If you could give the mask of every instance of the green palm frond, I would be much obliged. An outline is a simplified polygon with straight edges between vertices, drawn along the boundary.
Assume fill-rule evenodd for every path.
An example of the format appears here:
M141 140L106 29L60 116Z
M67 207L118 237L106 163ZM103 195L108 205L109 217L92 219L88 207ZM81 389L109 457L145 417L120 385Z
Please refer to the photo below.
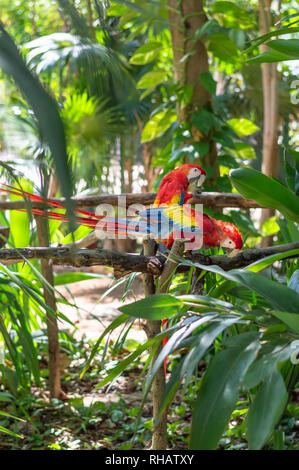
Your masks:
M130 37L132 38L140 34L156 36L164 34L169 29L167 4L165 0L137 0L133 1L121 0L116 0L116 3L122 7L121 13L120 26L129 23L133 26ZM110 10L110 14L115 14L116 16L119 7L115 6Z
M70 140L80 140L82 145L86 139L85 145L89 145L93 139L99 145L100 141L110 137L114 137L119 134L122 123L122 118L121 114L117 109L109 105L109 99L101 100L90 96L85 92L80 94L74 94L68 97L64 103L64 107L61 113L63 119L65 123L67 134Z
M62 72L63 68L76 79L78 74L81 85L87 84L92 94L104 94L105 90L109 87L111 79L120 83L126 78L126 73L123 64L116 53L112 50L101 44L93 42L87 38L83 38L72 34L59 32L46 36L41 37L25 44L24 47L29 50L27 57L27 62L30 68L35 70L37 74L44 73L51 74L55 68Z

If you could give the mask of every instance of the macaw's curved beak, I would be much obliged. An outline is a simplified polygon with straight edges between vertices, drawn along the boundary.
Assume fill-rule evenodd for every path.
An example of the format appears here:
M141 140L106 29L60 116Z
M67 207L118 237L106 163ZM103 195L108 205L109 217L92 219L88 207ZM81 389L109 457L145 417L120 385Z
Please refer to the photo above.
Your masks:
M203 174L200 175L189 179L189 189L192 190L196 188L197 188L201 187L205 180L206 176Z

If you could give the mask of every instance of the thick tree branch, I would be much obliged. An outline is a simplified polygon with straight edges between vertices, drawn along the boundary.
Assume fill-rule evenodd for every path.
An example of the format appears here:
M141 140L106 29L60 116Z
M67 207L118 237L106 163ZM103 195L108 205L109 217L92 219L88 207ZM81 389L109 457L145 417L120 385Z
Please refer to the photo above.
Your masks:
M38 248L0 249L0 263L9 264L24 262L24 257L29 260L36 259L44 259L51 260L52 264L57 265L65 265L78 267L98 265L112 267L120 272L135 272L148 273L156 275L160 275L166 260L165 256L160 255L155 258L161 263L152 263L153 257L148 256L123 253L107 250L98 249L94 250L88 249L80 249L76 251L65 247L51 248L36 247ZM253 262L273 254L280 253L291 250L299 249L299 242L292 243L259 249L253 249L241 251L234 257L229 257L225 255L217 255L209 256L202 254L196 254L188 255L187 258L205 265L217 265L226 271L231 269L240 268L248 265ZM186 266L179 266L177 272L184 272L190 269Z
M117 195L101 195L72 198L76 207L96 207L101 204L108 204L115 206L119 204L122 205L122 201L124 199L127 207L133 204L149 205L153 203L157 193L142 193L138 194L128 193L127 194ZM200 196L193 197L192 202L194 204L202 204L207 207L216 207L220 208L233 207L237 207L245 209L252 208L257 208L262 207L252 200L243 198L240 194L234 193L203 192ZM21 200L13 201L7 200L9 201L0 201L0 210L5 210L24 209L32 207L37 208L45 207L45 204ZM62 198L53 198L53 201L64 203L66 199Z

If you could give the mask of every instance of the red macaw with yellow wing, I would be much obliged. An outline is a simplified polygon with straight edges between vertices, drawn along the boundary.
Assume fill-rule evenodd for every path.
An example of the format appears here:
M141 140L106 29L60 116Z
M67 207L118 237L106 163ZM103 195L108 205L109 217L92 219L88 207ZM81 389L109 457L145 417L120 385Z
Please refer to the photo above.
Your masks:
M162 180L153 207L137 212L134 217L121 219L97 215L89 211L73 208L76 215L75 219L78 224L92 227L101 234L99 238L110 234L131 237L140 236L144 238L150 237L165 245L170 250L176 238L187 239L186 249L198 249L202 247L220 247L238 250L242 248L243 242L240 233L233 224L215 219L187 205L192 197L190 190L198 192L205 179L206 171L196 165L184 164L167 174ZM58 209L66 209L62 203L48 199L23 191L12 186L2 184L1 191L25 197L33 201L44 203ZM32 208L32 213L45 216L50 219L60 220L62 222L68 222L68 217L63 213ZM167 326L167 318L161 321L163 327ZM164 346L167 341L167 337L163 341Z

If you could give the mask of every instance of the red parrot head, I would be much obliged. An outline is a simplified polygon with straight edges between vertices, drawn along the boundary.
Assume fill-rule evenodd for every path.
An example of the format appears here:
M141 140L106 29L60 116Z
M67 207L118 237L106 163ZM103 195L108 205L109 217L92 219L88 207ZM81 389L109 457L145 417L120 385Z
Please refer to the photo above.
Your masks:
M200 167L196 165L192 164L184 164L172 171L169 175L170 175L174 178L180 178L185 179L185 181L188 187L192 185L192 186L196 186L198 187L202 185L205 179L206 175L206 171Z
M235 225L232 224L227 222L217 221L218 225L221 229L221 235L220 246L223 248L228 248L234 250L238 250L242 249L243 245L243 242L241 234L240 234Z
M193 190L195 186L198 187L202 185L206 176L206 172L199 166L191 164L183 164L163 177L159 189L154 205L158 205L185 204L192 198L192 194L189 194L188 191Z

